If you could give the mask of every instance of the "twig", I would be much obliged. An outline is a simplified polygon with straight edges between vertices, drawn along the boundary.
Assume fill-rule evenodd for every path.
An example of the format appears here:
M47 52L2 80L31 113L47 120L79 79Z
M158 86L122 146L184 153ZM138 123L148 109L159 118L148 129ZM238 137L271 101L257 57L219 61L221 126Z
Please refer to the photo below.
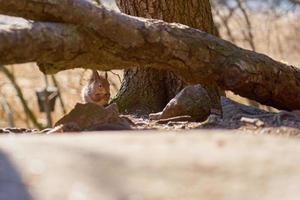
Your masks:
M61 92L60 86L54 75L51 75L52 81L54 85L57 89L57 93L60 103L63 113L64 114L66 114L66 108L62 97Z
M241 11L243 15L246 22L247 28L248 37L245 38L247 42L248 42L250 46L253 51L256 51L256 49L254 41L254 36L252 32L252 25L247 12L245 7L244 6L241 0L236 0L237 4Z
M45 93L44 108L46 115L47 121L47 125L48 127L52 127L52 121L51 112L49 104L50 100L49 101L48 91L49 85L47 75L44 75L45 85L45 89L44 91Z
M119 78L117 79L119 79L120 83L122 83L122 79L121 79L120 75L112 71L108 71Z
M0 66L0 70L5 74L10 81L14 87L20 100L23 107L24 111L26 114L30 119L34 126L40 129L44 128L43 127L37 120L36 116L34 114L28 106L27 102L24 97L23 93L21 89L17 83L15 79L15 78L6 67L2 66Z
M4 111L7 117L8 125L10 127L15 127L14 119L13 117L13 113L9 104L6 99L2 96L0 98L0 103L3 108Z

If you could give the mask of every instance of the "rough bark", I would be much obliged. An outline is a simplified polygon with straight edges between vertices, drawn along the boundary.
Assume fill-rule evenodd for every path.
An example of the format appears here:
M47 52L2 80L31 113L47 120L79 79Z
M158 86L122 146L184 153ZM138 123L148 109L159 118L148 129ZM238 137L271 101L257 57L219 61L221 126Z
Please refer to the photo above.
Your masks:
M186 83L173 73L169 71L152 69L136 68L138 69L129 69L125 71L125 75L120 89L115 99L122 111L133 113L149 114L151 112L157 112L162 110L171 99L187 85ZM157 0L119 0L117 3L121 11L129 15L157 19L161 19L167 22L175 22L185 24L212 34L215 32L212 16L210 4L208 0L184 1L180 0L163 1ZM219 92L217 86L213 83L204 86L210 95L212 103L212 108L221 112Z
M130 133L114 134L102 132L97 135L66 135L58 137L48 136L0 136L0 165L1 169L0 190L1 200L57 200L71 199L106 200L137 199L152 200L156 199L165 200L197 200L201 199L210 200L276 200L281 199L298 200L300 193L299 187L300 177L299 159L300 149L300 140L258 135L252 136L241 134L222 133L197 131L197 134L154 134L148 133L144 135Z
M139 115L144 115L153 112L161 111L166 104L168 100L168 96L165 92L164 78L162 75L164 72L164 70L158 70L150 68L144 68L140 69L136 68L134 69L129 69L124 71L124 78L120 89L118 92L116 98L112 101L117 103L119 108L122 113L133 113Z
M32 61L37 61L42 71L46 73L54 73L62 70L81 67L105 70L138 67L147 67L170 70L179 75L189 84L216 82L221 87L264 104L281 109L291 110L300 109L300 69L276 61L262 54L242 49L228 42L202 31L178 24L171 24L157 20L133 17L107 9L92 2L81 0L63 0L59 1L41 0L32 1L26 0L0 0L0 13L23 17L35 20L45 20L65 23L42 23L34 22L20 27L0 28L0 64L22 63Z

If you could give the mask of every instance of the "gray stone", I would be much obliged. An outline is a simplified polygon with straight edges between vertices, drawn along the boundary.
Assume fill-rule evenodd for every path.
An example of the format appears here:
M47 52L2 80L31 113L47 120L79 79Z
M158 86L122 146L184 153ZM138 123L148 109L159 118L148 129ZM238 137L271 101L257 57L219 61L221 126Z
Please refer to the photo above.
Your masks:
M211 104L210 99L205 89L200 86L202 85L191 85L186 87L171 100L166 106L162 112L151 114L149 116L150 119L154 120L158 120L172 118L180 116L185 116L189 115L193 121L205 121L209 115L210 114Z

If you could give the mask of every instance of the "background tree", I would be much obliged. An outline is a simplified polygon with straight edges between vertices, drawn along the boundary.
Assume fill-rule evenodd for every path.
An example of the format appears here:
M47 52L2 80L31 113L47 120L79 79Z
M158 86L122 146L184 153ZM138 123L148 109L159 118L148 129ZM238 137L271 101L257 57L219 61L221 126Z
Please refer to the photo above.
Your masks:
M118 104L120 109L128 113L143 114L147 114L151 112L156 112L161 111L168 102L183 88L187 85L184 81L170 71L147 68L137 68L125 70L123 82L115 100ZM161 19L168 22L175 22L187 25L204 31L212 34L216 33L212 16L211 7L209 0L196 0L192 1L172 0L118 0L117 3L122 12L130 15L148 18ZM213 83L203 85L206 89L211 97L214 110L221 111L219 91L217 86Z

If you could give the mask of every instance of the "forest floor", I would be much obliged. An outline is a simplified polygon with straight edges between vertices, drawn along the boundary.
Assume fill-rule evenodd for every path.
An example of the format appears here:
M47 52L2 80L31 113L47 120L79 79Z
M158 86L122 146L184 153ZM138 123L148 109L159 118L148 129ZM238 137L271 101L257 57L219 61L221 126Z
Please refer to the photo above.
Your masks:
M164 121L166 122L157 121L131 116L127 116L134 124L134 130L160 130L186 132L190 130L230 130L233 132L240 131L237 133L254 134L276 135L291 136L300 136L300 125L298 119L292 119L292 117L287 116L282 119L275 119L279 116L273 115L275 116L271 116L265 117L243 117L239 119L224 120L220 119L216 120L218 121L210 122L209 121L203 122L175 121Z
M133 132L138 132L143 133L149 130L156 131L159 133L175 132L182 133L188 133L192 130L206 130L231 131L237 133L260 135L272 135L291 136L296 137L300 136L300 118L298 119L296 115L286 113L282 114L276 113L276 114L265 116L250 116L227 120L221 119L217 119L212 121L208 120L204 122L192 122L184 120L180 120L175 121L169 120L150 120L147 118L139 117L132 115L127 115L121 116L128 121L130 121L130 125ZM54 129L46 129L42 130L23 128L0 128L0 134L45 134ZM78 133L82 134L86 132L83 131Z

